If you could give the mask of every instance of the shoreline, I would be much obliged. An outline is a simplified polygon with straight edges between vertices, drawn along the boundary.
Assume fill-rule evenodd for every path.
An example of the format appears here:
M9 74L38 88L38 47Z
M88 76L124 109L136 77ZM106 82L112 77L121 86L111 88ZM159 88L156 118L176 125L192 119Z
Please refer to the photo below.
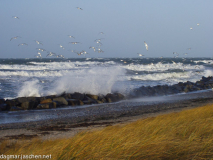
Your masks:
M82 131L88 131L96 129L100 129L107 126L121 124L125 124L139 119L143 119L148 117L152 117L173 112L178 112L184 110L202 106L208 104L213 103L213 94L212 90L207 92L193 93L185 95L178 95L166 96L155 102L149 103L143 101L139 101L143 98L141 98L134 100L124 101L110 104L102 105L92 105L87 108L69 109L64 109L55 111L53 110L48 110L49 114L56 114L61 115L57 118L55 118L37 121L25 122L14 123L0 124L0 140L15 140L22 139L29 140L33 138L49 139L64 138L68 138L73 136ZM153 99L157 99L159 97L152 97ZM172 99L170 100L164 100L166 99Z

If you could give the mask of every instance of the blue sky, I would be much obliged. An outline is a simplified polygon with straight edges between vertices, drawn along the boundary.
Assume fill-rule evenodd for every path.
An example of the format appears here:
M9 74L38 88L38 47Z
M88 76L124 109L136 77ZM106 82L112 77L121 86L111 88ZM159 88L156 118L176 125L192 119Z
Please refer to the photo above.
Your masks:
M40 53L44 59L48 53L46 51L50 51L68 58L93 57L138 57L138 53L145 55L144 57L173 57L173 52L178 52L180 57L211 57L213 56L213 28L212 13L213 0L160 0L100 0L63 0L59 1L53 0L36 0L32 1L26 0L0 0L0 18L1 22L0 29L0 58L33 58L38 55L36 48L42 48L46 50ZM83 50L89 53L89 54L79 56L75 52L81 52ZM101 38L101 47L94 41ZM145 40L149 47L148 52L144 45ZM96 52L88 48L93 45L96 49ZM20 35L21 38L9 40L12 38ZM41 41L43 45L36 43L34 40ZM97 51L99 47L104 52L98 53ZM81 42L78 44L72 44L68 42ZM17 46L23 42L29 45L23 45ZM67 37L71 34L75 39ZM14 16L20 17L18 19L12 18ZM76 9L78 7L82 8L83 10ZM61 45L65 48L63 49L59 46ZM191 51L186 49L191 47ZM183 54L188 52L187 56ZM190 30L191 26L194 29ZM101 31L105 34L100 34Z

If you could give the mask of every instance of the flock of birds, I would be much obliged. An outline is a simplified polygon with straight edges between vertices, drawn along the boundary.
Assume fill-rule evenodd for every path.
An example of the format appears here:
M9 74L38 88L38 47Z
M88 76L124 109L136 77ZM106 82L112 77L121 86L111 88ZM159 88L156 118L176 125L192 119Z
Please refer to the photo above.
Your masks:
M57 54L53 52L49 51L44 50L46 49L40 48L36 48L37 50L37 55L34 57L38 58L42 58L42 52L46 51L47 53L46 57L52 57L63 58L65 57L61 54ZM105 52L101 49L102 43L102 41L100 41L104 38L98 38L100 39L95 39L94 41L96 44L96 46L90 46L89 49L91 49L95 52L101 53ZM72 50L67 50L73 52L80 56L80 55L84 55L89 54L88 52L84 50L80 51ZM180 54L176 52L173 52L174 59L175 58L177 58ZM145 40L144 42L145 48L148 52L149 47ZM80 44L80 42L74 41L73 42L69 42L69 44L76 45L76 44ZM9 40L11 41L22 37L18 36L15 36L17 37L13 37ZM42 42L41 42L37 40L33 40L39 45L43 45ZM26 46L29 44L25 43L20 43L22 44L18 44L18 46ZM64 51L65 47L60 44L59 43L59 47L63 49ZM68 35L69 38L74 39L75 39L75 37L71 35ZM145 56L145 55L138 53L137 53L139 57L141 57ZM13 18L17 19L21 19L19 17L15 16L13 16ZM75 7L79 10L83 10L83 9L79 7ZM104 34L104 32L99 32L100 35ZM193 30L192 26L191 28L190 26L190 30ZM191 50L191 48L187 48L187 50ZM182 55L186 55L189 53L185 53ZM197 23L197 27L198 26L201 24ZM159 57L162 58L164 57Z
M42 56L46 50L46 54L47 53L45 57L49 57L61 58L65 58L64 55L60 54L57 54L51 51L47 51L46 49L40 48L36 48L37 52L37 53L38 54L33 57L40 58L44 57L45 56ZM92 49L94 52L103 53L105 52L101 49L102 43L102 39L105 39L103 38L98 38L100 39L95 39L94 42L96 45L90 46L89 49ZM67 50L72 52L75 53L80 56L80 55L84 55L89 54L88 52L84 50L80 51L72 50ZM69 44L76 45L81 43L82 42L73 41L71 42L69 42ZM43 46L43 43L41 41L35 40L34 40L36 44ZM19 36L15 36L10 39L10 41L15 40L19 38L23 38ZM28 46L28 44L26 43L22 43L18 44L18 46ZM65 47L60 44L57 45L62 49L65 50ZM69 38L74 39L75 39L75 37L71 35L67 35ZM16 19L20 19L20 18L16 16L12 16L12 18ZM102 35L105 33L103 32L99 32L98 35ZM79 10L83 10L83 9L79 7L75 7Z

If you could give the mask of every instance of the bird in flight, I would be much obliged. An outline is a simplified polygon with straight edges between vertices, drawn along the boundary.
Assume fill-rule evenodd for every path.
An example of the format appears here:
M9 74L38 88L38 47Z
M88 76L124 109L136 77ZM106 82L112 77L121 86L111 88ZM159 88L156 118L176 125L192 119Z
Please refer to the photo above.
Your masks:
M68 34L69 38L74 38L75 40L75 37L70 35L69 36Z
M17 46L23 45L21 46L25 45L29 45L25 43L22 43Z
M83 9L79 7L75 7L78 8L76 9L83 10Z
M139 56L144 56L144 55L137 53Z
M68 43L77 44L81 42L79 42L70 42Z
M148 44L144 41L145 46L147 51L148 51Z
M34 41L38 44L44 45L42 43L36 40Z
M16 16L12 16L14 17L13 18L18 19L20 18Z
M11 37L10 41L14 39L17 39L18 37L21 38L20 36L17 36L12 38Z
M49 52L49 55L48 53L46 57L49 56L57 56L55 53L51 52Z
M60 48L65 49L62 45L59 44Z

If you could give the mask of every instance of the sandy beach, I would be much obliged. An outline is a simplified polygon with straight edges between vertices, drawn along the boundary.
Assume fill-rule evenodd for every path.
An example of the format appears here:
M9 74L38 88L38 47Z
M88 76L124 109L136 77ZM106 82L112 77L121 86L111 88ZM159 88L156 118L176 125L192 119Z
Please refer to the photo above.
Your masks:
M59 118L51 118L42 120L25 122L11 123L0 124L0 141L5 140L11 140L22 139L29 140L33 138L50 139L64 138L68 138L73 136L82 131L90 131L103 128L107 126L120 124L124 124L141 119L169 113L174 112L178 112L183 110L197 107L205 105L213 102L213 94L212 90L209 90L205 92L198 92L187 94L181 94L169 96L155 97L148 97L135 99L131 100L127 100L115 103L111 103L103 105L93 105L86 108L82 108L70 109L69 108L58 110L46 110L42 111L52 115L56 114Z

